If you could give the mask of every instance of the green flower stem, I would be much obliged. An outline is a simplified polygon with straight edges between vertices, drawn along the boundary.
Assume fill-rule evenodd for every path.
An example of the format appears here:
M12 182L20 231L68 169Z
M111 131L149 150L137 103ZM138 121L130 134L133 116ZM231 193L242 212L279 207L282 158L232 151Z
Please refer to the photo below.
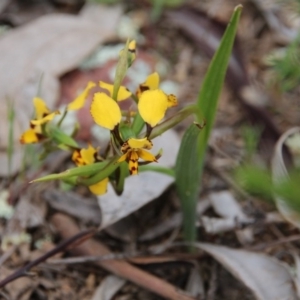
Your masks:
M117 195L121 195L123 192L124 188L125 178L128 177L129 173L128 166L127 162L123 162L118 166L120 166L118 170L116 171L119 171L117 175L118 176L117 181L117 183L115 187L115 192L116 190Z
M138 111L134 118L132 125L132 130L136 133L134 134L139 135L143 128L145 124L145 123L140 114L139 113Z
M166 131L175 126L192 114L197 114L195 115L200 116L200 113L198 107L194 104L193 104L184 108L177 113L173 116L169 118L155 127L153 129L151 133L149 138L152 139L162 134ZM141 136L145 136L144 132Z
M57 124L57 127L60 127L67 114L68 111L66 107L65 109L62 116Z
M138 98L135 94L132 94L131 97L133 99L136 104L138 104L139 99Z
M149 165L139 166L139 172L153 171L156 172L171 176L172 177L174 177L175 176L174 171L173 169L161 166Z
M116 68L116 73L114 82L113 93L112 97L116 102L117 100L118 92L122 82L126 74L128 67L128 56L129 52L128 49L129 44L129 40L127 40L125 47L122 51Z

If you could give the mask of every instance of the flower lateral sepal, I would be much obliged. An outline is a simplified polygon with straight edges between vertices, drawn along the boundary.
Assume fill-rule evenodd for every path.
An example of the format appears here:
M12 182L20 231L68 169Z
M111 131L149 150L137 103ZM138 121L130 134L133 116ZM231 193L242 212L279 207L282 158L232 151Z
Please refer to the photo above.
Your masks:
M74 163L78 166L82 166L91 165L102 160L102 159L98 154L98 148L94 148L90 143L87 148L77 149L74 150L72 155L72 159ZM95 183L88 185L88 187L91 192L96 195L101 195L106 193L107 189L107 185L109 180L108 177L104 177L106 178L102 179Z

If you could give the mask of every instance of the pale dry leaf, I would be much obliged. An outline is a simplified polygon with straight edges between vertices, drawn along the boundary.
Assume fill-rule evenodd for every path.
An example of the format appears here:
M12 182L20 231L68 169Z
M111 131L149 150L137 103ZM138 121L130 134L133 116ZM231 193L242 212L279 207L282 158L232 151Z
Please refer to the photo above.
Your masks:
M192 269L188 279L187 285L185 290L197 299L204 299L205 295L204 282L202 277L201 276L200 269L197 263L193 269Z
M222 191L220 192L213 192L208 196L215 211L219 215L224 218L218 218L202 217L202 223L206 231L210 233L218 233L236 229L245 225L253 223L253 218L248 217L243 211L240 205L233 195L230 191ZM244 229L236 230L235 232L239 241L243 244L249 243L253 241L253 233L252 228L246 228Z
M296 300L297 298L296 292L294 286L293 279L287 267L282 263L274 258L261 253L257 253L243 250L231 249L227 247L204 243L195 243L194 246L210 254L230 272L238 279L244 283L254 294L258 300Z
M300 298L300 259L299 255L295 253L293 256L294 257L295 265L295 270L294 281L296 288L298 297Z
M168 130L160 136L156 137L153 141L153 147L151 151L153 153L157 153L161 149L163 150L163 154L161 158L159 160L158 165L168 167L173 167L175 163L178 151L179 151L180 144L180 140L177 133L173 130Z
M111 300L118 291L123 287L126 282L126 280L122 278L118 277L114 275L109 275L111 276L108 276L103 280L102 281L94 293L91 299L92 300Z
M285 141L290 137L300 132L300 127L294 127L285 132L280 138L276 144L274 152L271 163L272 173L272 178L275 184L281 181L286 179L289 177L287 169L284 161L282 152ZM289 205L285 200L278 196L274 195L277 207L279 211L286 220L291 223L298 228L300 228L300 213L291 207Z
M59 89L59 76L73 69L100 44L115 36L117 25L123 9L119 6L99 6L95 4L90 8L86 8L81 16L74 16L63 14L53 14L41 17L19 28L13 29L0 38L0 70L0 98L4 101L12 101L16 112L16 121L14 125L14 147L16 154L13 158L13 172L17 171L21 163L20 147L18 140L21 133L28 127L30 118L33 112L32 98L37 94L40 81L41 81L40 97L43 97L49 107L53 108L58 97ZM7 175L7 159L6 150L8 139L7 105L3 105L0 114L0 140L1 144L0 159L1 168L0 175Z
M102 229L116 222L132 213L151 201L158 197L174 182L174 178L170 176L154 172L142 172L137 175L126 178L124 191L121 196L117 196L111 184L108 185L108 189L106 194L98 197L98 203L100 207L102 215L102 221L100 228Z
M221 192L216 192L210 193L208 197L210 200L214 210L217 214L224 218L228 218L235 219L238 221L243 222L249 222L250 218L244 213L240 205L236 200L230 191L219 191Z
M8 203L9 194L8 190L2 190L0 193L0 216L1 218L10 219L12 216L14 212L14 210L13 206Z
M59 211L75 217L85 222L91 223L99 225L101 221L101 213L98 205L94 200L89 198L85 198L73 192L69 191L70 192L65 192L55 189L47 189L43 194L43 200L47 201L51 207Z
M234 219L230 218L216 218L212 217L202 216L201 219L201 223L207 233L214 234L220 233L233 230L237 227L237 223Z
M137 175L126 178L125 182L125 186L122 196L117 196L113 188L109 183L107 193L98 197L98 203L100 207L102 215L102 221L100 228L102 229L116 222L140 208L161 195L174 181L173 177L160 173L146 171L148 172L141 172ZM153 139L154 148L153 153L156 153L159 149L163 149L163 155L159 160L158 165L168 167L172 167L175 163L177 153L179 149L180 141L175 131L169 130L160 137Z

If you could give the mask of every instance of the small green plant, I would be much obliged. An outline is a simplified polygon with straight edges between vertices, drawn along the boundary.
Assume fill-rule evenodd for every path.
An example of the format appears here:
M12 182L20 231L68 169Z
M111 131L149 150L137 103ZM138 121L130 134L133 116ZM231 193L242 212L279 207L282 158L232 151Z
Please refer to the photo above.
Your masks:
M184 231L186 239L195 240L195 207L201 184L201 177L208 140L214 121L218 98L222 87L242 7L238 6L235 10L223 38L206 74L197 102L182 109L164 121L166 111L177 105L177 99L175 95L166 93L159 88L159 75L155 72L149 75L146 81L140 85L135 94L128 90L122 83L128 69L135 60L136 52L135 41L127 42L125 48L121 51L114 82L110 83L99 82L100 86L108 92L95 92L90 109L92 117L96 124L110 130L110 143L100 156L98 148L90 144L85 148L80 148L72 135L66 135L60 127L68 111L81 109L84 105L88 95L96 84L90 81L86 88L74 101L70 103L62 114L58 111L51 112L41 98L34 98L35 116L30 122L30 128L24 132L20 139L21 143L41 143L43 147L42 158L58 149L69 151L76 166L61 173L48 175L33 181L38 182L58 179L74 185L79 184L87 186L92 193L99 195L106 193L108 181L112 184L117 194L122 194L126 177L136 175L141 171L150 170L164 173L175 177L176 187L181 200L184 217ZM188 128L183 138L174 170L150 163L159 163L159 159L163 153L163 149L154 154L149 151L155 142L155 138L179 123L191 114L195 114L195 123ZM136 102L137 111L124 111L120 109L119 102L129 98ZM58 123L52 123L53 118L60 116Z
M297 38L286 47L278 51L274 54L270 55L269 62L273 70L274 74L274 79L275 83L277 83L279 88L284 92L288 92L294 90L300 83L300 71L299 67L300 59L299 51L300 47L300 35L298 35Z

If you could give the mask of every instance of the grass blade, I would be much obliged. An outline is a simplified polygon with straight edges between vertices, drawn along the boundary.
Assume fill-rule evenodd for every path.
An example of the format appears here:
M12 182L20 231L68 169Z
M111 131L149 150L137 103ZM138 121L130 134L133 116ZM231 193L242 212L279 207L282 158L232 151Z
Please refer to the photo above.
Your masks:
M197 121L201 123L204 115L207 124L201 132L195 125L191 126L184 135L177 159L175 172L176 186L182 205L183 214L184 234L187 241L194 241L196 237L195 218L196 204L200 188L200 184L204 162L208 141L214 122L218 100L224 81L237 29L242 7L240 4L235 9L218 48L210 64L202 85L197 102L197 106L201 113L196 113Z

